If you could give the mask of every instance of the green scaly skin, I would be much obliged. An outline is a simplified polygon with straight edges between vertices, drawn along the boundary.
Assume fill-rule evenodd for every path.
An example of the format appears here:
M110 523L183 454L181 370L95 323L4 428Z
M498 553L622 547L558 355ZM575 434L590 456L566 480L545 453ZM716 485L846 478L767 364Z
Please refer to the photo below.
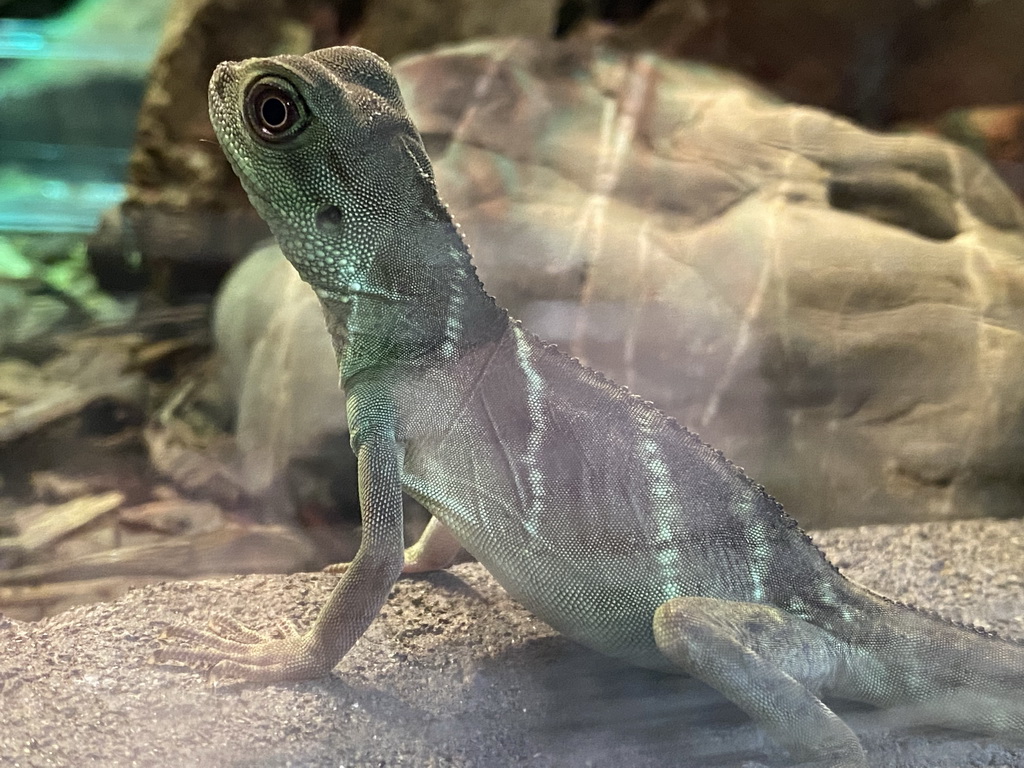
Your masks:
M893 603L843 578L776 502L721 455L660 411L528 333L484 292L452 217L438 198L429 161L386 62L359 48L335 48L312 53L221 64L210 82L210 113L219 139L256 208L271 226L285 254L320 298L337 354L359 474L363 532L361 547L311 629L268 639L229 619L211 631L174 628L170 634L187 642L162 648L157 659L207 666L214 676L264 681L308 678L328 674L375 617L400 573L447 565L461 544L481 561L507 590L556 629L586 645L634 664L693 675L721 691L807 765L866 767L857 736L818 698L825 695L919 710L927 722L1014 738L1024 737L1024 646ZM401 493L403 488L436 516L422 541L403 555Z

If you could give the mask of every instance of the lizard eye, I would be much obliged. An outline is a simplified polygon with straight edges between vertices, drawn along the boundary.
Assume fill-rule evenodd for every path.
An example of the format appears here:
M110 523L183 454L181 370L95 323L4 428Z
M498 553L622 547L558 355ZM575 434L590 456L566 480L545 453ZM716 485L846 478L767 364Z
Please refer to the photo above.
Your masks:
M286 81L276 77L264 77L254 82L249 88L245 97L245 116L251 130L260 139L270 142L279 142L301 132L305 127L307 108L299 95Z

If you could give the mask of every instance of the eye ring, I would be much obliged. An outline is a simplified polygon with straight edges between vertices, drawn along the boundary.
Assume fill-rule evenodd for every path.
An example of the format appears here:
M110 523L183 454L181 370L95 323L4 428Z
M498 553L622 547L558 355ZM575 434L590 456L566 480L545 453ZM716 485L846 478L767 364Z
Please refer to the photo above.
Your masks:
M278 77L268 76L257 80L247 89L244 100L244 114L251 132L260 139L266 142L275 143L285 141L302 132L306 126L308 110L300 96L288 82Z

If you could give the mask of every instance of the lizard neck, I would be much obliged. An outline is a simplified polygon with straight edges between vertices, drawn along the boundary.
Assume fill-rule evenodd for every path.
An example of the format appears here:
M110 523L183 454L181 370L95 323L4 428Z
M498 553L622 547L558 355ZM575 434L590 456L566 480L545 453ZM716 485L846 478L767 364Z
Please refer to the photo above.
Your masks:
M469 350L500 337L509 323L507 313L487 294L475 271L469 251L445 210L442 218L403 228L401 238L382 246L376 254L364 285L341 296L321 292L320 298L337 357L343 386L360 374L393 375L396 371L425 368L451 362Z

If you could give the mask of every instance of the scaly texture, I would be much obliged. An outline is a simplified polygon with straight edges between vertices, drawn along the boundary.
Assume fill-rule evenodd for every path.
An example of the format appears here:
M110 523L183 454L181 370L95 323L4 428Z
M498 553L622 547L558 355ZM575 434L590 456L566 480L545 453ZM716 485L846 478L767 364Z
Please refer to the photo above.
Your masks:
M1013 737L1024 736L1024 646L949 623L886 600L844 579L770 496L724 457L651 405L530 335L483 291L461 237L436 192L429 161L385 61L359 48L335 48L302 55L221 64L210 81L211 116L220 141L259 213L269 222L287 257L320 298L337 353L359 473L363 528L362 546L312 628L304 634L289 628L268 639L228 619L208 631L177 628L170 632L191 645L163 647L157 658L209 666L215 676L260 680L296 679L325 674L340 660L377 613L403 566L401 490L420 500L436 516L422 540L404 555L406 572L444 566L462 545L478 558L510 592L556 629L586 645L638 665L690 674L719 689L801 759L823 766L866 766L856 735L818 698L824 694L887 706L913 707L919 720Z

